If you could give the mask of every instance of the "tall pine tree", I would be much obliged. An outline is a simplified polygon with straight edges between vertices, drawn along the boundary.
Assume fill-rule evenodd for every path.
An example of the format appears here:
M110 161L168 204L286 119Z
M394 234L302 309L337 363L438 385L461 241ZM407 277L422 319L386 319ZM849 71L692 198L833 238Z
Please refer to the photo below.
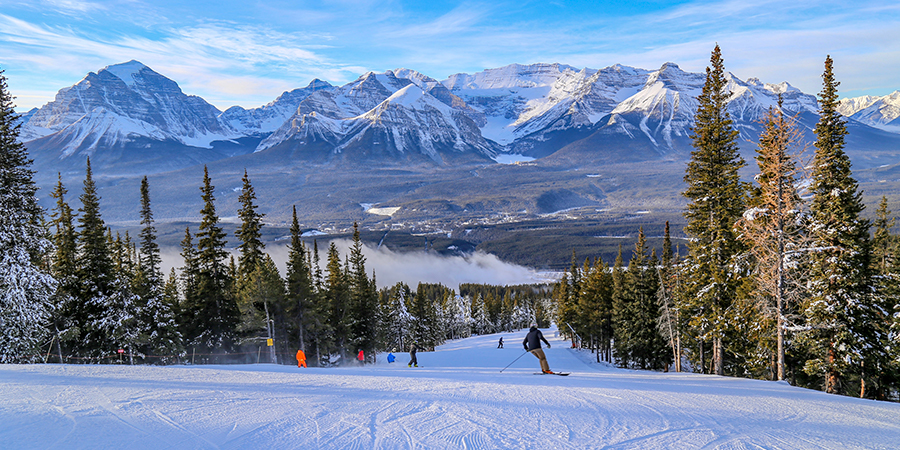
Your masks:
M225 260L227 256L225 249L225 233L220 225L215 206L214 188L209 177L208 169L204 167L203 185L200 189L204 203L201 213L195 262L196 266L196 289L195 296L187 306L189 321L185 336L189 344L205 351L221 350L227 352L231 351L236 339L236 329L239 319L239 313L236 301L232 292L232 281Z
M362 251L362 244L357 223L354 223L353 239L349 254L350 270L348 282L349 294L349 299L347 315L348 333L348 343L354 351L363 350L366 357L374 356L377 309L377 295L372 281L368 277L365 266L365 257Z
M55 190L49 195L56 200L56 205L51 211L52 240L55 245L55 251L51 259L50 268L51 274L59 283L53 297L53 304L50 325L50 329L56 336L56 351L61 363L64 362L63 349L64 345L67 351L75 342L79 336L77 327L73 327L71 316L73 312L75 297L78 292L78 280L76 273L77 238L74 222L74 213L64 197L68 192L62 182L60 173Z
M176 312L171 301L166 299L163 276L160 267L162 261L156 235L149 193L149 183L146 175L142 180L140 188L141 208L140 212L142 229L140 233L140 254L135 280L135 292L140 298L140 314L139 321L142 337L141 352L153 356L156 362L172 362L183 353L183 338L179 330Z
M732 269L733 257L743 250L733 227L744 211L745 188L739 178L738 170L746 164L740 155L737 141L738 133L733 127L727 108L730 93L719 46L717 44L711 55L711 66L706 69L706 80L698 100L698 107L691 136L693 148L684 179L688 187L683 194L689 201L685 214L688 221L684 231L692 238L689 244L691 273L689 277L691 295L684 296L689 301L680 309L690 311L691 323L701 341L711 341L713 345L713 365L715 374L724 375L725 343L733 318L729 316L729 308L735 300L738 282L737 275Z
M241 220L241 224L236 232L236 236L240 242L238 248L240 253L238 261L240 276L245 277L254 271L264 256L263 250L265 246L261 239L262 219L265 215L257 212L258 206L254 203L256 199L255 191L245 170L242 180L242 190L238 200L241 206L238 212L238 216Z
M80 331L79 345L81 354L88 356L101 356L118 344L112 341L112 337L106 334L111 327L103 322L110 313L109 308L115 282L115 267L106 233L107 229L100 215L100 199L93 176L89 157L86 162L86 173L83 192L80 198L82 206L79 210L78 254L76 258L77 267L76 275L79 280L79 289L72 318Z
M296 342L298 347L306 352L308 336L314 339L323 333L326 322L325 312L321 307L321 302L317 301L312 270L309 264L309 256L306 247L301 238L301 232L295 206L293 207L291 229L290 227L291 241L289 247L286 276L286 296L288 304L288 314L293 325L292 329L296 330Z
M865 377L866 364L873 371L881 344L878 338L879 331L876 308L871 294L869 222L861 217L864 206L855 180L852 176L850 159L843 150L847 130L845 121L837 110L838 102L837 83L833 73L833 62L829 55L826 59L823 77L823 89L819 96L819 120L815 129L816 136L813 178L810 190L812 194L810 231L814 242L809 272L809 299L803 306L803 313L807 321L807 330L800 335L813 357L806 362L804 370L810 375L822 376L824 391L831 393L850 392L844 382L853 374Z
M46 238L42 225L43 209L38 205L31 163L24 145L17 141L19 128L18 117L14 110L13 97L9 94L5 77L0 69L0 237L0 332L0 362L4 363L32 361L38 353L39 345L46 332L45 324L50 315L51 297L56 287L56 280L39 266L42 258L52 250L52 243Z

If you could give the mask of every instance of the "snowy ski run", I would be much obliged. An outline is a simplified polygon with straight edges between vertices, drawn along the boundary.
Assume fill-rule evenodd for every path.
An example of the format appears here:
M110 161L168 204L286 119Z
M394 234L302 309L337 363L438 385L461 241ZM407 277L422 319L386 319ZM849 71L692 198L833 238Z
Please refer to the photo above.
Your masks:
M900 404L856 399L793 387L783 383L683 373L664 373L624 370L593 362L592 353L570 349L552 328L543 332L553 346L545 351L552 371L574 372L577 377L532 377L539 360L527 354L501 373L497 371L521 354L520 348L496 349L499 335L509 342L519 342L528 330L462 339L438 347L434 352L419 351L417 358L428 366L408 371L405 362L388 364L383 353L376 364L362 367L302 369L292 365L184 366L70 365L0 365L0 448L9 449L496 449L885 449L900 447Z

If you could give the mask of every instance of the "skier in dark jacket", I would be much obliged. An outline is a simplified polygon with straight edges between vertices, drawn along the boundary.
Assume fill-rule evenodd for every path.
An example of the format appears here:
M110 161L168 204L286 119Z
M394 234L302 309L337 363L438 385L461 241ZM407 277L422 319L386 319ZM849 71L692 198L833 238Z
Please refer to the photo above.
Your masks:
M535 355L539 360L541 367L543 373L551 374L553 373L550 369L544 353L541 347L540 341L543 341L549 349L551 346L548 341L544 338L541 332L537 327L537 324L533 322L528 333L523 341L523 345L526 351L528 351Z
M408 365L410 367L418 367L417 362L416 353L418 349L418 348L415 342L411 345L410 352L410 361Z

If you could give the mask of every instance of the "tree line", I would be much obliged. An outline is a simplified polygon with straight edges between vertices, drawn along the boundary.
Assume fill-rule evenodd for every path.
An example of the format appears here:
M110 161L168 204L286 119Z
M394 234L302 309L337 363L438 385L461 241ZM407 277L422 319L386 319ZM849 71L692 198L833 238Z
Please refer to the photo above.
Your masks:
M361 349L370 363L377 351L405 351L413 343L428 350L450 339L523 327L545 309L538 294L547 291L495 287L463 285L475 295L460 296L444 285L420 283L414 291L404 283L377 290L375 275L367 273L358 227L355 223L349 253L343 258L332 240L321 262L317 240L309 248L303 238L294 207L285 277L265 250L266 244L261 240L264 214L258 213L253 185L245 171L239 201L236 258L226 249L227 241L215 207L214 186L205 167L200 191L203 205L197 232L187 227L181 245L182 267L165 275L160 272L160 259L146 176L141 183L141 228L138 241L111 231L100 218L99 201L88 158L80 209L75 214L66 199L67 191L60 179L52 195L55 200L46 229L55 249L41 263L59 283L51 301L50 334L60 361L108 359L111 349L122 348L129 358L152 362L237 362L261 360L291 364L297 348L305 351L314 366L341 364L354 359Z
M688 242L685 255L674 254L667 224L662 253L648 249L641 229L627 267L621 250L612 267L600 259L572 265L553 290L557 316L562 330L596 353L596 359L634 368L683 370L682 360L696 372L777 380L834 393L881 399L897 399L900 394L900 249L887 199L882 197L873 223L861 216L864 206L844 148L847 121L837 112L838 98L832 58L826 58L812 160L803 160L803 141L796 119L784 114L780 97L761 121L762 128L755 157L759 171L751 184L740 180L738 171L747 164L739 154L738 135L726 110L730 93L719 46L715 46L698 105L691 137L694 149L684 175Z

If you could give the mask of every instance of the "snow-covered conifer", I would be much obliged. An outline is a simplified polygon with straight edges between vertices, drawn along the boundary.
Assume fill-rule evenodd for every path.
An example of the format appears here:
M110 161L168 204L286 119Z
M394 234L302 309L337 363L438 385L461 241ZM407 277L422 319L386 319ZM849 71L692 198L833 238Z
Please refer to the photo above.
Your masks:
M39 353L39 347L46 333L46 324L51 308L51 297L56 287L56 280L40 268L40 260L53 249L51 242L46 238L42 225L43 212L37 201L33 175L24 145L17 141L19 127L18 116L14 111L13 98L8 92L6 78L0 69L0 363L33 361Z
M845 120L837 110L837 83L833 74L833 61L829 56L825 62L825 71L823 75L823 90L820 94L820 117L815 129L816 136L813 178L810 190L813 195L810 211L811 222L808 226L813 240L813 249L809 272L809 299L801 306L808 326L799 336L813 357L806 361L804 369L808 374L822 377L824 390L830 393L851 392L845 383L850 376L856 374L866 378L865 370L874 370L884 341L878 338L882 332L878 318L881 311L874 299L869 271L871 254L869 238L869 222L860 216L864 208L856 180L852 176L850 159L843 150L847 130Z
M744 211L745 188L739 177L738 170L746 164L740 155L737 140L739 132L734 129L727 110L730 93L720 50L717 44L711 56L711 66L706 69L706 81L698 98L698 107L691 136L693 148L684 179L688 187L683 194L689 201L685 214L688 221L685 232L694 239L689 243L690 255L690 275L686 287L692 293L683 297L687 302L680 308L690 314L692 327L701 340L710 341L713 345L713 365L715 374L724 375L725 340L731 326L735 321L729 314L731 305L735 300L739 279L733 268L733 257L743 249L732 227Z

